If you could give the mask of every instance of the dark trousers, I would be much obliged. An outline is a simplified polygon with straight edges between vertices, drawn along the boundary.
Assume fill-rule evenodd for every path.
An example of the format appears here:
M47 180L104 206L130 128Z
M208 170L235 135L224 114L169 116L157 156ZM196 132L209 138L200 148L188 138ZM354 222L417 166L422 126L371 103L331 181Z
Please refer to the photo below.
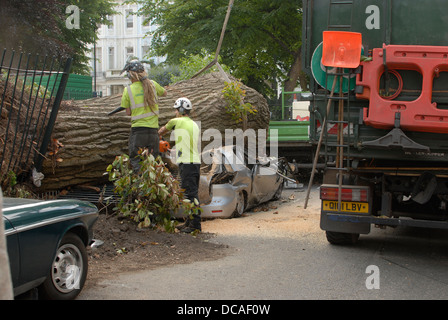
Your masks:
M192 203L196 198L199 202L198 192L200 176L200 164L180 163L179 166L179 172L181 180L181 186L185 191L185 198L189 199Z
M157 128L135 127L137 128L131 128L128 147L131 164L133 169L138 171L140 168L139 162L142 160L138 156L139 149L148 149L151 154L156 158L159 154L159 137Z
M181 180L181 186L185 193L185 198L190 200L193 204L195 198L199 201L198 195L200 176L200 164L180 163L179 166L179 172ZM191 223L193 227L200 227L200 212L198 215L194 215Z

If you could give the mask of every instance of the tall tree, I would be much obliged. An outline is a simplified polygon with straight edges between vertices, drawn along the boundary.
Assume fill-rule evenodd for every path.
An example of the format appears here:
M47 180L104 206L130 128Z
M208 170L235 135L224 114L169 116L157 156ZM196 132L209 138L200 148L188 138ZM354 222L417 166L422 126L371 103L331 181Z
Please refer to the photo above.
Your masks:
M223 63L231 69L233 75L241 79L246 84L269 96L275 92L277 80L281 81L287 91L293 90L300 79L302 87L306 87L305 79L301 75L301 58L302 0L296 0L287 1L281 0L249 0L245 1L237 0L234 4L220 53ZM158 25L158 29L153 32L152 50L154 55L167 56L168 63L176 63L183 57L198 53L203 49L214 53L219 40L228 5L228 0L134 0L142 5L140 14L147 16L153 23Z
M106 16L115 13L112 0L8 0L1 3L0 10L0 43L2 47L16 51L44 55L55 56L60 58L73 57L73 72L82 73L87 73L89 58L86 54L88 45L97 40L97 24L107 24ZM77 10L66 10L71 5L76 6Z

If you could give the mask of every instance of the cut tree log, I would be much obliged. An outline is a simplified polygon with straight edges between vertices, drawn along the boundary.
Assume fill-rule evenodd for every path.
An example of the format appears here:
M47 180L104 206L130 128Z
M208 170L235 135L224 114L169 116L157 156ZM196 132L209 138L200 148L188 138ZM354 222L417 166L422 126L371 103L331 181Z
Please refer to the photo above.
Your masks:
M94 185L107 182L108 178L104 174L108 165L112 163L116 156L128 153L128 141L130 129L130 119L124 111L110 116L106 115L120 106L121 95L96 98L80 101L72 101L70 107L61 107L53 132L53 141L63 145L59 150L54 143L55 150L50 150L43 165L42 172L45 176L38 191L58 190L72 186L89 184ZM222 92L226 83L219 73L212 73L196 78L180 82L167 88L167 96L159 99L159 125L162 126L175 116L174 103L179 97L186 97L190 99L193 105L192 119L201 122L202 133L208 129L216 129L220 131L224 141L225 129L236 129L241 128L241 124L235 124L225 110L226 105ZM255 106L257 110L256 114L248 116L248 128L256 130L261 129L268 130L270 114L266 99L259 93L253 89L243 85L246 94L245 101ZM211 141L205 141L202 146L208 145Z

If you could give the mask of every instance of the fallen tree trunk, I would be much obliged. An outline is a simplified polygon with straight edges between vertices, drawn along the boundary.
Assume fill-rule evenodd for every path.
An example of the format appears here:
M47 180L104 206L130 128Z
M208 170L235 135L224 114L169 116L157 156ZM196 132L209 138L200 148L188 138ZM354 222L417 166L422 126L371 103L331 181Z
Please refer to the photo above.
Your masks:
M14 82L9 83L2 79L0 74L0 110L0 185L6 190L10 182L8 177L10 172L17 176L23 173L30 171L33 164L33 158L34 150L39 148L42 142L42 136L49 118L54 99L43 99L39 96L35 96L27 90L16 89L22 85L15 86Z
M95 184L107 182L107 176L103 175L107 167L117 155L128 153L128 140L130 129L130 119L124 111L110 116L106 115L120 106L121 95L112 96L71 102L71 108L63 107L59 112L53 133L53 149L47 154L47 158L44 162L42 172L45 176L39 191L56 190L82 184ZM180 82L167 88L168 95L159 99L159 125L163 127L175 114L173 107L175 101L181 97L188 97L192 102L194 111L191 116L195 121L200 121L202 133L208 129L215 129L219 130L224 140L226 129L236 129L241 128L241 124L236 124L226 112L222 93L225 83L219 73L212 73L193 79ZM245 101L255 106L257 110L256 114L248 116L248 128L256 130L261 129L268 129L270 114L266 99L253 89L243 86L246 91ZM203 147L211 142L205 140Z

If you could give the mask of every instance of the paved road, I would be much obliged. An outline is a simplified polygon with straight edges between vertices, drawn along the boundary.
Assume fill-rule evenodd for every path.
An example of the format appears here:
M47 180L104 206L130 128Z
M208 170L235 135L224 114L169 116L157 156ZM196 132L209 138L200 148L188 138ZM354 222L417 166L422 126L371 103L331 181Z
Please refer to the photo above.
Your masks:
M237 219L205 221L202 230L218 234L212 241L227 244L236 249L232 254L219 260L172 266L159 269L119 275L112 280L105 281L96 287L83 291L78 299L161 299L165 300L202 299L232 300L237 299L350 299L448 299L448 231L404 228L382 230L373 228L369 236L361 236L357 246L333 246L326 241L324 232L319 229L319 202L317 192L313 190L308 208L303 210L303 199L306 193L302 190L285 190L282 197L286 200L281 207L265 212L252 213L245 217Z

